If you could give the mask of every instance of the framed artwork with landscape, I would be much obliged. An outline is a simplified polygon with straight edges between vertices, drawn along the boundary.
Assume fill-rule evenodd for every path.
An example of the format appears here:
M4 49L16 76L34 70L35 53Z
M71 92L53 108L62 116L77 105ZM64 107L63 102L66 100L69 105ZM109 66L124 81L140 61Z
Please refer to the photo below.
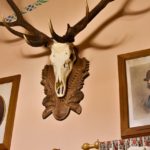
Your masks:
M120 110L121 130L121 134L122 138L134 137L138 136L149 135L150 133L150 49L145 50L137 51L125 54L118 55L118 67L119 81L120 101Z
M16 75L8 77L0 78L0 150L8 150L10 149L11 139L12 135L13 127L14 120L16 107L17 101L17 97L19 88L20 80L21 76L19 75Z

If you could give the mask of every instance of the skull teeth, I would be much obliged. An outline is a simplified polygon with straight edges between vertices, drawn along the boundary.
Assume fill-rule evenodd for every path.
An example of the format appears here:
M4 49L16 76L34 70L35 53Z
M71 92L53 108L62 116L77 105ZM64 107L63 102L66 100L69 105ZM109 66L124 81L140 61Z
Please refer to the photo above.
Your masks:
M64 96L65 88L63 84L63 82L58 80L57 84L56 82L56 87L57 95L60 97Z
M62 86L58 88L57 91L58 94L63 94L64 92L64 87Z

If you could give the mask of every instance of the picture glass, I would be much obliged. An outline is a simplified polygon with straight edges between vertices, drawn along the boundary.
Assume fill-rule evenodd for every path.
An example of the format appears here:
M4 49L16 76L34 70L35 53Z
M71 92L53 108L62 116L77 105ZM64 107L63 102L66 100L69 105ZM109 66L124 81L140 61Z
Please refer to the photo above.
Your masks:
M135 127L143 126L145 125L149 125L150 123L150 56L145 56L147 57L142 57L134 59L130 59L126 61L126 69L127 81L128 88L127 90L128 94L128 98L129 116L129 124L130 128Z
M0 84L0 95L3 99L4 103L4 113L3 116L4 114L3 119L1 122L0 127L0 143L3 143L5 130L6 123L7 119L6 121L7 118L8 110L10 99L12 86L12 82L8 83ZM2 116L1 117L2 119Z

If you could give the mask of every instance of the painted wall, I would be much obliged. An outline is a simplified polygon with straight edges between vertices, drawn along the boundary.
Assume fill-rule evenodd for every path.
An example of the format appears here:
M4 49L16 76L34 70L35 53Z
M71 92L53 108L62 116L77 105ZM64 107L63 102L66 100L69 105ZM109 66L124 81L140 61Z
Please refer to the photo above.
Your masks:
M120 139L120 123L119 100L119 87L118 76L117 55L125 53L150 48L150 12L146 12L140 15L128 15L123 17L117 18L103 29L102 24L117 12L122 6L125 1L115 0L91 22L85 30L76 37L75 45L81 45L80 48L86 48L80 52L80 57L86 57L90 62L90 76L85 80L85 84L83 90L85 96L81 104L83 110L80 116L72 112L66 120L62 121L57 121L51 116L45 120L42 119L42 113L44 109L42 105L42 101L45 96L43 91L43 87L40 83L41 79L41 71L46 63L48 63L48 56L34 59L25 58L23 55L41 53L44 49L42 48L33 48L27 45L24 40L20 40L3 28L0 28L0 77L10 76L17 74L21 74L21 81L15 119L12 139L11 150L49 150L53 148L59 148L65 150L74 150L81 149L81 145L86 142L92 143L99 139L100 141ZM68 22L72 25L85 15L85 8L84 1L78 0L49 0L49 2L39 7L35 10L25 15L26 19L40 30L49 35L48 21L51 17L54 27L58 34L63 34L66 30L66 25ZM136 11L142 10L150 7L150 1L146 0L128 0L131 2L125 10ZM4 0L0 4L0 12L2 16L6 16L12 13L12 12ZM18 5L22 8L35 0L28 0L24 1L15 0ZM90 9L99 2L97 0L89 0ZM87 39L94 31L95 33L91 39ZM90 43L99 48L90 47ZM21 27L17 29L22 31ZM114 44L114 46L109 46Z

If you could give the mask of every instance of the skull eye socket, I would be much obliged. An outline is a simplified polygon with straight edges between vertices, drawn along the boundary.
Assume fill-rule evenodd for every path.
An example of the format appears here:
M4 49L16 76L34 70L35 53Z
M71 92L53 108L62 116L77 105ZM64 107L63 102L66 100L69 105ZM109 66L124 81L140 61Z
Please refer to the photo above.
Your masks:
M74 60L74 56L72 52L69 58L71 58L69 59L73 61Z

